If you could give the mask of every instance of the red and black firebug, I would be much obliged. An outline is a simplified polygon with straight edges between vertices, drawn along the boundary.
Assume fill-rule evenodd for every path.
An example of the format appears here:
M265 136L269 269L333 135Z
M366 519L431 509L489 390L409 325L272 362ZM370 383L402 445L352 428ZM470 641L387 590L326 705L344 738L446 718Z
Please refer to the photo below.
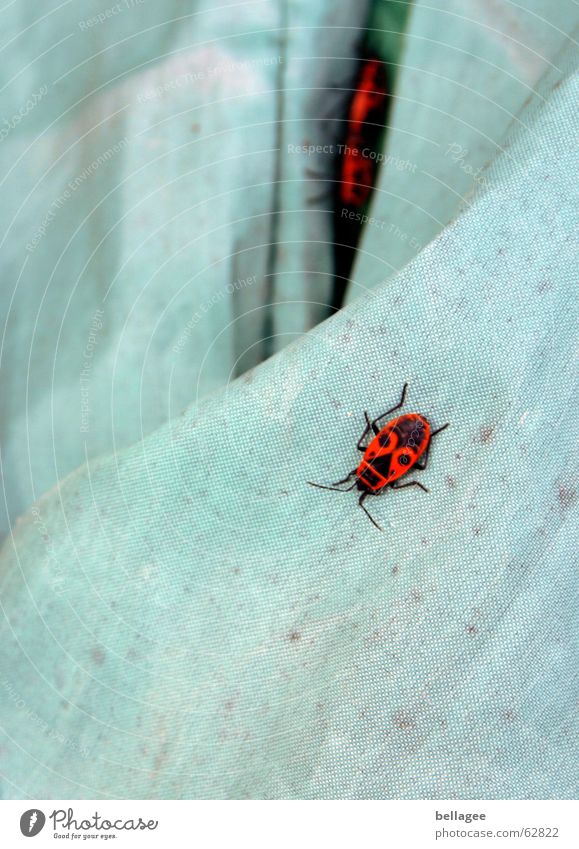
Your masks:
M372 522L378 529L382 529L364 506L363 501L370 495L378 495L387 487L398 489L414 486L420 487L424 492L429 491L421 482L414 480L395 485L396 481L413 469L425 470L431 441L436 435L448 427L448 422L433 432L428 421L423 415L416 413L401 414L380 428L377 423L404 405L408 384L405 383L399 403L371 422L365 411L366 426L357 444L358 450L364 453L359 465L343 479L329 486L322 485L309 481L307 483L318 488L341 492L346 492L356 488L361 491L358 503ZM353 484L345 489L336 488L341 484L347 483L354 474L356 478ZM367 445L363 444L370 431L375 435Z

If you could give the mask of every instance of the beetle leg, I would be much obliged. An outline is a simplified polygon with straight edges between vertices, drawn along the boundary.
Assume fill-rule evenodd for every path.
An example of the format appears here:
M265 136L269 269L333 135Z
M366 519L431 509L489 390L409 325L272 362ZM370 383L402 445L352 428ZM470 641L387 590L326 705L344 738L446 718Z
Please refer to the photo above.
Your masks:
M424 455L421 459L421 462L416 462L413 468L424 471L426 469L431 442L429 441L428 446Z
M372 423L371 423L367 412L366 410L364 414L366 419L366 426L357 444L357 448L362 452L365 452L367 446L361 446L363 441L372 427Z
M428 458L431 445L431 441L433 437L448 427L450 423L447 423L435 431L431 433L427 449L421 464L416 463L414 467L418 470L425 470L427 465Z
M308 196L306 199L308 203L318 203L324 200L331 198L333 189L333 187L324 189L316 195L312 196Z
M363 502L370 493L368 492L363 492L360 497L358 503L370 520L378 529L382 531L382 528L375 520L371 515L368 510L364 507Z
M399 403L375 419L372 423L372 427L377 434L380 430L376 428L377 423L382 419L389 415L396 410L403 406L405 399L408 383L405 383L403 388L401 397Z
M401 489L413 486L418 486L424 491L428 493L429 491L423 484L417 481L411 481L397 486L393 483L389 484L392 489Z
M366 414L366 418L368 425L368 427L372 429L373 433L376 435L380 432L380 428L377 425L375 421L374 422L370 422L367 412Z
M446 423L446 424L442 426L435 431L431 433L430 438L431 439L436 435L448 427L450 423Z

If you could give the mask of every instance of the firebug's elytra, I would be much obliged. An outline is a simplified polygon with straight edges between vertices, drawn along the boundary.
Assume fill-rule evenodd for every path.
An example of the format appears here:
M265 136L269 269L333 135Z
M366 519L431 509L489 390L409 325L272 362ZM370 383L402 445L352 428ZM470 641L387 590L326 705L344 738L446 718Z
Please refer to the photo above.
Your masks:
M366 140L376 134L375 125L383 123L383 103L387 96L385 65L380 59L370 58L362 64L355 92L350 105L347 127L347 135L342 158L339 191L341 204L357 208L362 207L367 201L374 183L376 168L376 157L369 157L368 152L372 148Z
M344 215L340 207L347 207L349 211L361 209L367 201L374 185L378 164L381 160L376 151L381 131L384 127L386 102L388 97L386 63L377 57L370 56L361 60L345 121L345 135L341 138L342 143L336 146L337 154L335 179L328 180L326 172L320 172L308 167L304 170L307 176L330 183L321 193L308 199L310 203L320 201L335 193L339 202L334 211L340 221ZM339 91L350 90L350 83L346 81L338 86Z
M366 509L363 502L370 495L378 495L388 486L396 490L416 485L426 492L430 491L417 480L396 484L394 483L413 469L425 470L431 442L434 437L450 425L447 423L433 432L427 419L419 413L400 414L381 428L377 424L384 418L402 407L404 403L408 384L405 383L399 403L372 421L365 411L366 426L357 444L358 450L364 453L360 464L343 479L329 486L322 485L309 481L307 483L318 488L341 492L348 492L355 488L361 491L358 503L372 522L378 529L383 530ZM354 474L356 478L352 485L344 489L337 488L342 484L347 483ZM363 444L370 431L375 435L367 445Z

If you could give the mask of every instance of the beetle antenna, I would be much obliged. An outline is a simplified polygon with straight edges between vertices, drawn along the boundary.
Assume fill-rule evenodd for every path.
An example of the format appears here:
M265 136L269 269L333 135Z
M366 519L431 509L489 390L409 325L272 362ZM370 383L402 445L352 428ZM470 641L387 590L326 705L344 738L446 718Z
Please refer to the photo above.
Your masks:
M337 487L323 485L309 481L306 481L308 484L314 486L314 487L332 491L341 492L346 492L350 491L355 487L357 483L357 478L353 484L345 489L341 489Z

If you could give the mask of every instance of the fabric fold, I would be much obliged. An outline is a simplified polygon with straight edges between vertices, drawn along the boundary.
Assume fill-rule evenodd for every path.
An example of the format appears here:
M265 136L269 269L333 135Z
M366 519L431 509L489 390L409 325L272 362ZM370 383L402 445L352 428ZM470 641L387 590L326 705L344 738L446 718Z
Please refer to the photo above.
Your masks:
M577 738L572 721L577 701L577 584L573 524L576 502L574 373L572 369L576 314L575 280L577 92L575 57L566 56L512 134L471 205L402 271L276 356L192 407L140 442L74 471L17 523L1 554L3 628L0 637L3 795L57 798L573 798L577 788ZM394 403L408 381L408 408L449 427L433 445L428 469L420 477L431 491L389 491L370 505L385 531L376 531L356 505L355 495L315 491L305 481L337 481L355 465L365 409L377 416Z

